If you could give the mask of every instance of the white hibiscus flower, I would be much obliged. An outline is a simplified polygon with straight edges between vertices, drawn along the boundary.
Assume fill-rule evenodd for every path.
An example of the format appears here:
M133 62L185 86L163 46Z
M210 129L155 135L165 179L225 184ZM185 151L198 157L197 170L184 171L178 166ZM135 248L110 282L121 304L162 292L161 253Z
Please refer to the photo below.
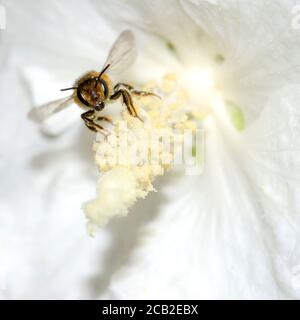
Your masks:
M5 103L25 105L13 70L19 69L33 88L35 102L40 103L55 97L55 88L71 81L83 72L90 69L98 70L107 48L120 31L129 27L136 33L140 58L124 76L127 82L142 86L152 79L159 81L167 73L174 73L201 115L196 123L205 129L205 166L202 176L187 176L176 172L168 174L155 184L157 192L138 202L126 219L112 222L108 228L99 232L99 236L105 240L107 231L111 232L112 240L107 247L98 247L95 240L86 240L81 229L81 216L74 217L74 210L92 188L92 178L87 176L86 159L82 159L70 145L77 135L76 129L54 144L63 148L51 156L38 156L25 171L24 161L29 161L33 154L49 148L53 141L45 143L31 133L29 143L14 142L7 153L12 160L3 168L6 172L6 189L18 187L21 193L17 204L11 193L4 195L2 203L6 218L5 239L12 238L10 227L19 225L15 242L9 241L6 247L15 257L6 254L7 268L2 270L4 295L24 296L26 289L31 288L31 296L131 298L296 298L300 295L298 283L299 249L299 218L297 162L299 157L297 142L299 128L297 106L300 97L297 83L300 78L298 58L300 51L300 33L291 26L293 1L174 1L95 1L80 5L66 0L63 5L56 1L31 6L7 4L9 26L3 35L5 48L12 50L3 69L2 89ZM18 121L18 126L6 126L13 137L32 129L23 119ZM19 283L15 285L9 277L16 260L25 265L23 273L16 272ZM37 264L43 279L52 282L47 290L43 289L35 273L30 270ZM12 162L19 169L11 174L7 168ZM29 239L26 250L19 254L23 247L21 238ZM11 83L15 83L15 95L7 94ZM92 260L97 251L100 256L100 267ZM15 150L22 151L23 160L17 160ZM33 174L33 170L46 163L41 172ZM30 147L37 151L24 153ZM45 252L50 249L50 262ZM85 277L93 284L92 291ZM64 288L59 280L64 277ZM66 263L66 255L72 260ZM30 181L32 188L26 190ZM56 271L60 267L60 276Z

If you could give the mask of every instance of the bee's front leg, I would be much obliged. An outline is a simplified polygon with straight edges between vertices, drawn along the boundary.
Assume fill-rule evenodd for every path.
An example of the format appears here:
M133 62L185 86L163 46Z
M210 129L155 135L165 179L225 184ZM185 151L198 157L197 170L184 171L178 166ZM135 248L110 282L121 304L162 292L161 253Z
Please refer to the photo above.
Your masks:
M110 117L104 116L99 116L101 117L97 117L96 120L99 121L106 121L110 123L112 123L112 119Z
M85 124L91 131L96 132L101 132L104 134L108 134L108 131L106 130L101 126L94 122L96 115L96 110L93 109L81 114L81 118L84 120Z

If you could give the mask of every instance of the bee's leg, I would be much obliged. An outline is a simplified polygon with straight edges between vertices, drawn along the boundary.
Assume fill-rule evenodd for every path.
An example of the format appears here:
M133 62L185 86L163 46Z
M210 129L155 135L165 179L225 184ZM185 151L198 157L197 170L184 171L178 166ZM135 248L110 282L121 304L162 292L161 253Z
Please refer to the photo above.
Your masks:
M135 90L134 87L128 84L122 83L117 83L114 88L115 91L118 91L121 86L122 86L129 90L131 94L142 96L154 96L158 98L160 98L159 96L154 93L146 91L143 91Z
M142 96L154 96L160 99L162 98L156 94L152 92L144 91L132 90L131 93L135 95Z
M103 127L99 125L94 122L95 118L95 110L89 110L81 115L81 118L84 120L85 124L91 131L96 132L100 132L104 134L105 134L109 133Z
M129 90L130 91L134 89L134 87L128 84L122 83L117 83L114 87L114 91L118 91L120 88L122 86Z
M138 115L138 114L133 104L132 99L130 94L127 90L121 89L117 91L110 97L111 100L115 100L122 96L124 104L125 104L130 115L136 117L142 121L143 121Z
M96 120L99 121L103 121L101 120L106 121L110 123L112 122L111 118L110 118L106 116L100 116L102 117L97 117Z

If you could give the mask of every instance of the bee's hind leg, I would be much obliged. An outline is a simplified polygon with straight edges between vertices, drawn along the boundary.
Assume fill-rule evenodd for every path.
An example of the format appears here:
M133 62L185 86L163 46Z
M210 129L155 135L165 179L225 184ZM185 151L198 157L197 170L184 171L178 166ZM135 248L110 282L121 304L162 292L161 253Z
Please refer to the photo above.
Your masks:
M106 135L108 134L108 131L101 126L97 124L94 122L95 118L96 111L94 110L90 110L86 112L82 114L81 113L81 118L84 120L85 124L91 131L96 132L100 132Z

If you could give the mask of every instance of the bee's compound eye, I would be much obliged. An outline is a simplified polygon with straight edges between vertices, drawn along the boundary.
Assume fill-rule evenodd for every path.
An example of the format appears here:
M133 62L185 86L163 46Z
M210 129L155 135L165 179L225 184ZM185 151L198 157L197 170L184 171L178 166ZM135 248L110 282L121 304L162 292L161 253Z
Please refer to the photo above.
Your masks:
M108 88L106 83L105 80L101 79L100 78L102 92L103 92L104 97L107 98L108 94Z
M88 90L83 87L85 86L80 86L77 91L77 96L80 102L87 106L91 106L91 103L88 102L89 98L88 100L87 93L88 95Z
M101 88L104 95L105 97L106 95L106 89L104 85L103 84L102 82L101 84Z

